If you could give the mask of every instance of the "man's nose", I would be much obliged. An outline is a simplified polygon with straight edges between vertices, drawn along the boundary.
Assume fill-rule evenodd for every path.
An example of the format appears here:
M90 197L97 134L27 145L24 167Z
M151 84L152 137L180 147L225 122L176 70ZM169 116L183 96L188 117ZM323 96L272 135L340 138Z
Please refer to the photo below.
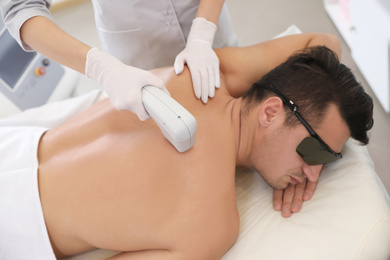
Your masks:
M323 166L322 164L318 165L309 165L305 163L303 166L303 171L306 176L311 182L315 182L318 180L320 172L321 172Z

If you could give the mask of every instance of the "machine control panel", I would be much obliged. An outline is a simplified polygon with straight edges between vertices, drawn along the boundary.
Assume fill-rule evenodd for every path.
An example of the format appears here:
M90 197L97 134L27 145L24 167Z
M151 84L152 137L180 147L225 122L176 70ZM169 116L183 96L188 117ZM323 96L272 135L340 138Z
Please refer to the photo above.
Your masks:
M65 73L65 68L61 65L47 58L36 52L25 52L7 30L2 20L0 19L0 97L3 104L7 102L13 104L8 106L1 105L2 114L11 114L3 109L17 110L11 106L16 106L19 111L45 104L49 100Z

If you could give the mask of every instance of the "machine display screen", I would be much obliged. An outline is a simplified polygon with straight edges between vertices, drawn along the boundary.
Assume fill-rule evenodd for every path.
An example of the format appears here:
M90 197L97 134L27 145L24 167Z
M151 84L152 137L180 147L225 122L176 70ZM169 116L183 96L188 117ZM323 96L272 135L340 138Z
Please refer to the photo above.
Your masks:
M0 44L1 48L0 55L0 77L4 82L8 84L11 89L13 89L21 76L30 63L37 54L36 52L25 52L12 37L6 29L0 36Z

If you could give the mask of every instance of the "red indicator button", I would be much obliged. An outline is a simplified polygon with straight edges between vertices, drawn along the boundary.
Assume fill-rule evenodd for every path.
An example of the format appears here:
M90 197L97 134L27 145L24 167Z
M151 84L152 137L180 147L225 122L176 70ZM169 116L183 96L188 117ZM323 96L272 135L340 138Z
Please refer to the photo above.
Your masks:
M46 69L43 67L39 67L35 69L35 73L37 76L41 76L46 74Z

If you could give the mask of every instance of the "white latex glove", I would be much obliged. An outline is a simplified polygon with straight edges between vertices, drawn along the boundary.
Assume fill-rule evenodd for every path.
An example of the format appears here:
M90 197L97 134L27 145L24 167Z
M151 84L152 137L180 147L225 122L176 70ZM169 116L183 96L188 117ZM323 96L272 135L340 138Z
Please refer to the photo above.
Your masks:
M86 76L95 80L104 87L114 107L119 110L129 110L134 113L143 121L150 117L144 108L141 97L141 89L147 85L152 85L164 90L168 94L163 81L155 76L150 72L126 65L114 57L101 51L93 47L87 54L86 68L85 69Z
M180 53L177 56L175 60L174 66L176 74L182 73L185 62L189 68L192 79L194 91L197 98L202 98L203 103L207 103L209 97L214 97L215 89L220 87L219 60L212 48L212 45L217 26L203 18L195 18L193 21L185 49Z

